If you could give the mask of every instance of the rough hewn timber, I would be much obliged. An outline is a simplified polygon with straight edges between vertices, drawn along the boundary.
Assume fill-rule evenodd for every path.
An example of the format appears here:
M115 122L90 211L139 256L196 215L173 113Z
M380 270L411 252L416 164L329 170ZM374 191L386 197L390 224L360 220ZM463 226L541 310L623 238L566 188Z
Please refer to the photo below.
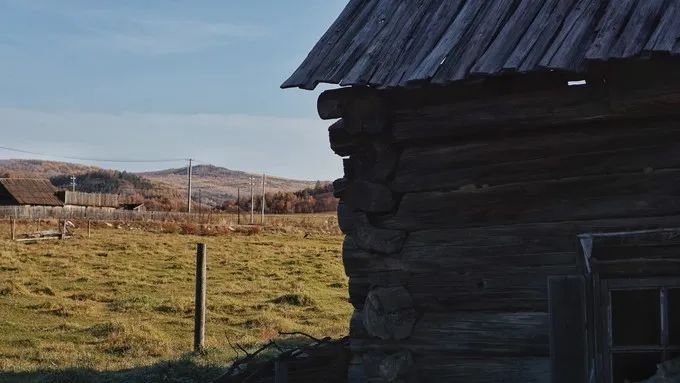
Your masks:
M345 128L350 134L359 135L376 135L384 132L389 126L390 122L386 107L382 98L375 94L371 94L370 96L355 98L349 101L348 105L346 105L343 111L343 119L345 122Z
M485 271L474 272L468 271L463 268L457 270L448 268L440 271L417 272L411 274L407 285L415 306L420 310L426 312L439 312L463 310L486 310L503 311L524 310L547 311L547 277L554 275L568 275L578 273L578 268L574 266L541 266L537 267L515 268L507 271L502 268L489 268Z
M415 354L439 350L453 356L548 356L548 312L454 312L441 314L433 313L425 313L417 321L410 337L402 340L353 339L351 345L354 350L381 350L408 349Z
M378 287L371 290L366 298L366 302L363 308L363 323L369 335L386 340L399 340L408 338L412 333L414 325L416 321L416 312L413 307L413 303L407 290L402 287Z
M338 205L337 212L338 220L338 224L340 228L343 233L348 234L354 232L357 222L365 217L365 213L362 213L348 206L341 200Z
M550 383L549 358L545 357L499 357L458 357L454 358L439 352L435 352L422 355L414 355L415 371L421 382L454 382L477 383L497 383L501 382L516 383Z
M410 277L410 273L406 271L399 271L393 270L391 271L386 271L372 272L359 276L353 276L349 278L348 286L349 290L349 300L355 308L362 309L371 288L378 286L389 287L400 287L405 285L408 281Z
M343 263L345 270L347 276L358 276L365 275L371 272L377 272L396 271L404 269L401 260L397 257L374 253L368 250L360 248L357 244L353 235L347 235L343 243Z
M386 183L394 172L398 161L398 155L395 149L384 139L375 139L357 148L348 161L348 163L345 167L345 177L360 178L364 180L381 183Z
M400 379L409 379L410 382L416 377L412 375L413 365L413 358L411 352L406 350L387 353L379 351L367 352L362 355L362 360L366 378L370 381L378 380L388 382L396 382Z
M511 183L630 172L651 171L655 169L680 168L680 129L673 120L640 123L612 124L588 124L581 128L547 134L515 135L495 141L477 140L411 147L407 148L401 156L391 187L396 192L439 190L454 190L464 187L496 186Z
M678 214L680 209L680 170L669 170L648 173L617 174L604 176L578 177L560 180L520 183L469 191L409 193L404 196L390 226L396 229L409 230L444 227L468 227L517 223L554 222L574 220L586 220L621 217L639 217Z
M340 194L342 200L348 207L366 212L387 212L391 211L395 203L392 193L386 185L359 180L348 183L346 179L346 184L342 186Z
M415 109L403 109L393 111L392 122L393 137L396 142L411 143L415 141L431 142L436 139L447 138L492 137L499 134L505 134L531 129L551 129L596 121L639 119L655 116L680 116L680 90L656 93L652 91L644 93L644 97L636 98L624 96L610 100L606 89L586 87L569 87L563 89L490 97L480 100L471 100L453 104L433 105Z
M348 156L357 150L356 149L358 138L350 134L344 127L344 120L339 120L333 124L328 128L330 145L332 150L338 155L342 157Z

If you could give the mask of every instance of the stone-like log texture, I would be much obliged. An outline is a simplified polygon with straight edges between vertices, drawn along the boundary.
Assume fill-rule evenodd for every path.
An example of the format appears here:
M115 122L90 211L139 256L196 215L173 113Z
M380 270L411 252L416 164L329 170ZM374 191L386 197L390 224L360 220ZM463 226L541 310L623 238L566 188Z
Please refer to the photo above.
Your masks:
M337 183L341 202L338 212L340 225L347 237L343 249L343 258L349 281L350 299L356 310L351 323L353 361L351 375L357 381L387 382L392 381L490 383L549 382L548 277L583 273L577 235L583 233L680 227L680 75L674 74L675 87L654 78L651 70L647 80L612 78L584 87L567 87L518 93L474 90L472 99L459 89L395 90L343 89L324 93L320 100L321 116L341 119L331 127L331 148L345 157L345 177ZM614 275L641 265L624 264L594 265ZM678 271L669 259L668 270Z

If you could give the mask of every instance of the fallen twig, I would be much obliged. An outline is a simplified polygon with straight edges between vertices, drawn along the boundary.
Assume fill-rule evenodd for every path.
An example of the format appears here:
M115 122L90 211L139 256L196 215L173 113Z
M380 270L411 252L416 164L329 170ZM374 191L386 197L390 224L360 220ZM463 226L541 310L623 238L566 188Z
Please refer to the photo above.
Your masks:
M319 339L313 336L303 332L296 331L294 332L279 332L280 335L292 336L293 335L299 335L304 336L313 340L317 342L321 343L330 339L330 338Z

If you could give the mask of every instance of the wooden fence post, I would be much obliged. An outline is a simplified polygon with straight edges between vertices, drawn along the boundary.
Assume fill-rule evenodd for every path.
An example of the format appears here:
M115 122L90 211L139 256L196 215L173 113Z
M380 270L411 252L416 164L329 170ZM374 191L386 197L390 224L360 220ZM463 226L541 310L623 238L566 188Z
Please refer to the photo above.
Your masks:
M281 359L276 359L274 367L274 379L275 383L288 383L288 361Z
M203 350L205 338L205 310L206 304L205 300L206 296L206 278L207 264L206 245L203 243L198 243L196 253L196 280L195 303L195 316L194 339L194 351L197 352Z
M66 231L67 221L65 218L63 221L63 225L61 227L61 239L64 240L66 239Z
M91 238L91 222L88 218L87 225L87 233L88 239Z
M11 218L11 223L10 227L11 233L11 239L14 240L16 239L16 218Z

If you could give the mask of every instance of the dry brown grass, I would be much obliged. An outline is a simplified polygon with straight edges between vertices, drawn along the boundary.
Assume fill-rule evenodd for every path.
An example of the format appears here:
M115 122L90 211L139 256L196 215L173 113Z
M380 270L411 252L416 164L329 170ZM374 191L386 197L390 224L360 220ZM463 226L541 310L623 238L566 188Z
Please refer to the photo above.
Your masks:
M191 382L217 375L236 353L228 343L254 347L278 335L279 331L302 331L318 336L344 336L347 332L350 306L347 302L347 281L343 271L340 253L341 237L331 225L334 218L324 217L313 223L299 221L298 217L284 217L264 228L241 226L236 227L194 224L187 226L171 223L95 223L91 240L85 238L86 230L76 221L75 237L69 240L24 244L10 241L7 221L0 223L0 382L90 381ZM208 293L207 352L197 356L186 356L191 349L192 333L195 242L208 244ZM33 230L35 223L19 222L18 231ZM56 222L42 224L56 226Z

